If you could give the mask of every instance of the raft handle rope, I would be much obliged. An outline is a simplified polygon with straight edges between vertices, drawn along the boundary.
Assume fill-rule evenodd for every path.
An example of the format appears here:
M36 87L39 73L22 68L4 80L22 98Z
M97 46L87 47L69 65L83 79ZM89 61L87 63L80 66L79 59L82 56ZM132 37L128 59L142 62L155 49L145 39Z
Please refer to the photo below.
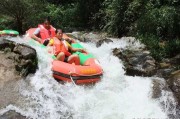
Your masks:
M70 74L70 78L74 86L75 85L76 87L76 84L71 75Z
M71 75L74 73L70 72L69 71L70 77L70 78L73 84L76 86L76 84ZM75 73L75 69L74 67L74 71Z

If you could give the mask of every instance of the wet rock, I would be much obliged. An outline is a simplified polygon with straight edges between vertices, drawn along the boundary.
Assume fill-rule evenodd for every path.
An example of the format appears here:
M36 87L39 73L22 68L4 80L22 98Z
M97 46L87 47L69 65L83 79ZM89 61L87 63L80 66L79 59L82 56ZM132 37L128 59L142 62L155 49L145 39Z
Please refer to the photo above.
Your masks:
M12 59L8 59L6 56L6 55L10 55L14 54L12 52L7 54L3 53L5 52L0 51L0 58L1 56L0 61L0 109L7 106L7 105L12 104L18 100L20 96L18 95L17 94L18 90L18 86L16 82L20 80L22 78L18 73L15 68L15 65L13 60Z
M152 90L153 88L152 94L152 98L159 98L163 95L162 92L163 91L170 91L169 87L168 86L165 81L158 79L154 79L153 81L153 85Z
M116 48L114 49L113 50L113 54L123 61L124 67L125 65L126 74L132 76L136 76L134 75L141 76L151 76L155 75L155 76L163 78L168 79L171 74L171 73L180 68L180 54L174 57L169 59L165 59L161 62L160 63L156 62L152 56L151 57L150 52L145 49L130 49L132 48L120 49Z
M180 67L180 54L176 55L175 57L167 59L162 60L162 62L157 64L157 67L156 76L161 77L167 79L170 77L171 73L179 69Z
M78 35L70 33L66 33L66 35L74 39L78 39Z
M155 78L154 80L153 78L152 93L152 98L153 98L160 101L161 106L163 110L167 112L166 114L167 114L170 119L178 119L180 115L179 116L179 112L177 104L177 99L173 93L172 92L165 80L159 78Z
M3 47L6 46L3 50L3 48L0 49L0 111L3 107L4 108L10 104L12 104L12 105L17 103L21 104L22 102L22 97L19 92L22 87L21 79L31 73L35 73L35 72L37 68L37 60L36 51L28 46L27 48L26 45L16 43L5 39L0 39L4 42L0 42ZM15 116L9 116L12 115L8 113L7 115L0 116L0 119L4 118L5 119L16 119ZM14 51L15 47L17 47L17 49L22 49L15 52ZM4 49L12 49L11 51L7 51ZM17 116L17 119L21 119L21 116ZM10 44L14 44L14 46L12 48Z
M36 57L36 51L32 48L26 45L18 44L17 44L14 49L13 51L18 54L19 54L25 59L32 59Z
M96 47L100 47L104 42L107 43L114 42L110 39L106 38L101 40L100 40L96 43Z
M67 35L73 38L82 42L86 42L87 41L84 36L84 32L74 32L72 33L68 33Z
M173 72L172 72L168 80L167 81L168 84L170 88L175 95L178 100L179 107L180 105L180 70L178 70Z
M13 60L9 59L6 58L6 54L3 54L5 53L1 51L0 54L0 58L1 56L0 61L0 87L1 87L3 86L5 82L12 80L20 79L21 76L17 75L16 74L15 65ZM14 53L9 53L10 55Z
M84 36L82 36L84 40L84 42L96 42L102 39L103 38L99 35L95 33L91 32L92 33L86 33L82 35Z
M4 50L4 49L8 48L12 51L15 46L15 43L11 41L6 39L0 38L0 50Z
M37 68L37 55L35 49L34 49L29 46L23 44L19 44L12 41L10 41L6 39L1 39L0 44L2 46L0 50L2 50L4 54L3 56L2 54L2 57L6 57L12 60L13 60L15 67L13 68L15 68L17 72L23 76L27 76L30 73L35 73L35 72Z
M160 68L167 68L171 66L171 65L172 64L168 63L162 62L164 63L160 63Z
M89 32L91 33L83 32L75 32L71 33L68 33L68 35L72 37L81 41L82 42L96 42L94 43L98 42L98 41L106 38L107 34L103 33Z
M14 111L9 111L7 112L1 116L0 115L0 119L28 119L26 117L21 115L21 114Z
M122 49L114 48L113 51L113 55L114 55L123 60L123 61L127 59L124 59L127 57L124 57L123 53L122 55Z
M156 67L154 58L151 57L148 51L144 51L140 50L135 51L127 49L125 50L116 48L114 49L113 50L113 54L123 61L123 62L125 66L126 74L132 76L136 76L134 75L141 76L150 76L154 75Z
M156 72L156 76L159 77L167 79L170 75L171 73L172 72L176 69L172 68L166 68L164 69L158 69Z

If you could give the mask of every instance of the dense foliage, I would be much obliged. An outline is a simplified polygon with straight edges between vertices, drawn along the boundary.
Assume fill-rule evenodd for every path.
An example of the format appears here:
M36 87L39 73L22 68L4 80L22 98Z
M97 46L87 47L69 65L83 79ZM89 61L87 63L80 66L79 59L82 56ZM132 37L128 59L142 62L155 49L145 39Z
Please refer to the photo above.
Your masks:
M31 27L35 27L45 19L45 17L50 16L53 24L57 28L62 27L60 28L71 30L75 29L82 30L94 30L105 31L111 35L119 37L126 36L136 36L152 50L152 54L155 58L160 60L164 57L171 57L180 52L179 42L180 36L180 0L0 0L1 4L0 5L0 18L0 29L13 29L17 30L21 33L24 33L27 29ZM163 47L159 47L159 42L165 44Z

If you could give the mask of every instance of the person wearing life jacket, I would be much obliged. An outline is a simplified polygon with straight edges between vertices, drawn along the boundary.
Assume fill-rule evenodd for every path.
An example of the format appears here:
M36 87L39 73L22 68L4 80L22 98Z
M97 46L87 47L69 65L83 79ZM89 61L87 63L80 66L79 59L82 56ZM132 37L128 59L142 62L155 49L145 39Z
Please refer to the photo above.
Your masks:
M71 47L71 46L67 41L62 38L63 34L63 31L61 29L57 29L59 30L56 30L56 34L54 38L53 36L53 39L51 39L48 45L49 46L53 46L53 54L56 56L57 60L63 61L67 62L71 64L73 63L77 65L81 64L80 63L80 60L78 55L72 54L70 53L73 52L79 51L82 52L85 50L81 48L75 48Z
M43 24L39 24L38 27L34 32L31 37L32 38L40 43L45 44L43 45L47 45L49 41L49 39L55 36L55 31L56 29L51 25L50 24L50 19L48 18L46 18Z

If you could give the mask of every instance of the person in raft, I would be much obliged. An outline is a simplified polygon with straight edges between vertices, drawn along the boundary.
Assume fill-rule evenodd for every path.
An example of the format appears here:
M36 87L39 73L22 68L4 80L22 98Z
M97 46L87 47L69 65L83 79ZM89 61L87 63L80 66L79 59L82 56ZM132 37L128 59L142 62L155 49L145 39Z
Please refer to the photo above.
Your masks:
M40 43L44 44L46 46L49 42L50 38L54 37L55 35L55 31L56 29L51 25L50 18L49 17L45 19L43 24L39 24L38 27L34 32L31 37L32 38Z
M56 32L55 38L54 36L49 42L48 46L53 46L53 54L56 56L57 60L58 60L70 63L71 64L79 65L80 64L80 60L78 55L74 54L71 54L70 51L73 52L79 51L81 52L85 52L85 50L81 48L75 48L71 47L71 46L67 41L62 38L63 34L63 31L61 29L57 29Z

